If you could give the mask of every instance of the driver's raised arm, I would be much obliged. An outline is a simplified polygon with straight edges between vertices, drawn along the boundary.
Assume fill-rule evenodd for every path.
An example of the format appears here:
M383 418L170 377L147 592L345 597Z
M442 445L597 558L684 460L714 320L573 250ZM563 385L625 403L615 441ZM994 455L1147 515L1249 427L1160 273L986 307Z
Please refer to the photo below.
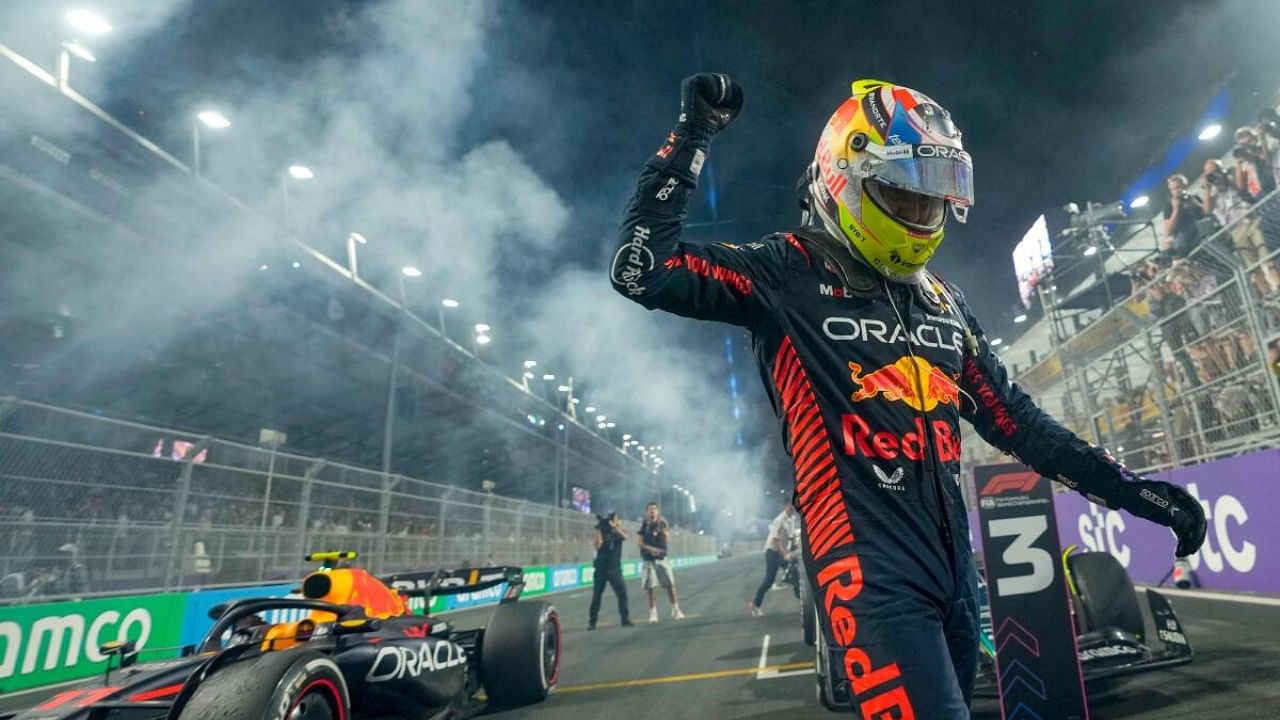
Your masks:
M626 209L609 273L615 290L644 306L694 318L724 321L746 326L770 307L773 294L778 286L790 244L799 244L787 236L773 236L740 246L721 244L693 244L680 240L688 205L707 157L712 138L732 121L742 106L742 92L725 75L703 73L686 79L682 86L682 110L679 123L644 167L635 192Z

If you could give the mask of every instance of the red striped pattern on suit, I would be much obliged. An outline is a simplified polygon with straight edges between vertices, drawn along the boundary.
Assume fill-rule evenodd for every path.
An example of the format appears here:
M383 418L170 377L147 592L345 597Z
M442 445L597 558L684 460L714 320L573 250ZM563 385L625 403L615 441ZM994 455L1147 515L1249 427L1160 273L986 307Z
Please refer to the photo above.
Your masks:
M819 412L814 391L789 338L783 338L774 364L773 377L788 426L796 478L796 495L815 560L820 560L832 550L853 543L854 537L848 513L843 500L833 451Z

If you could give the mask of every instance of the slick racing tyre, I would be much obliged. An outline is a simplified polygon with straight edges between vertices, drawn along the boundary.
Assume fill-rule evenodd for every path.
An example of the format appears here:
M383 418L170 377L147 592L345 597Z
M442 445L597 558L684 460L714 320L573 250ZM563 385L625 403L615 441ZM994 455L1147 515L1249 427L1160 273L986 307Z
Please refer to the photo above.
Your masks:
M839 712L848 708L842 708L835 702L832 681L831 669L829 665L830 656L823 633L817 633L815 645L815 663L816 697L820 705L833 712Z
M561 660L561 632L559 616L554 606L544 602L516 602L498 606L484 632L481 647L480 678L490 704L499 707L510 707L536 703L545 699L558 680Z
M799 585L800 589L800 600L802 627L802 638L804 643L812 648L815 644L817 637L817 610L807 578L801 576Z
M197 687L180 711L176 720L348 720L350 706L346 683L337 665L325 655L312 651L293 649L266 653L215 668Z
M1141 640L1144 634L1145 625L1134 587L1124 568L1114 556L1105 552L1090 552L1068 556L1068 566L1082 607L1085 627L1081 627L1081 633L1113 627L1129 633Z

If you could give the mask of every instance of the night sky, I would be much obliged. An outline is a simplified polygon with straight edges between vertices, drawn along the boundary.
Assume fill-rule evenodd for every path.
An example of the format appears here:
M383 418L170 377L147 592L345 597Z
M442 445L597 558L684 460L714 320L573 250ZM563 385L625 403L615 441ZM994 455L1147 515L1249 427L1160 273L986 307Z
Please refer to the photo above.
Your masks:
M1009 252L1040 213L1049 214L1051 232L1061 228L1063 203L1116 200L1181 137L1195 133L1207 105L1225 87L1232 93L1226 133L1202 152L1224 153L1232 127L1249 120L1280 83L1280 1L1058 2L654 2L649 0L492 3L476 48L480 59L466 89L465 123L436 139L402 130L413 118L402 118L377 137L409 169L418 155L448 155L495 139L506 140L569 210L558 242L539 258L505 257L500 264L501 316L492 318L498 327L519 327L530 306L558 292L547 280L567 268L597 271L601 296L611 294L605 272L615 229L641 165L675 122L681 78L698 70L727 72L745 88L745 108L736 123L717 139L689 218L688 239L743 242L796 223L795 180L812 157L820 128L857 78L878 78L918 88L950 110L974 159L977 195L968 226L952 222L933 267L959 284L988 328L998 332L1009 321L1017 294ZM187 110L212 97L230 108L274 83L306 81L312 57L355 61L372 52L352 18L370 4L309 0L165 1L176 9L158 25L102 51L103 62L76 70L78 83L113 113L169 149L189 146ZM708 367L722 368L725 336L737 342L737 332L670 318L670 342L706 353ZM313 141L306 108L299 108L297 133L268 144L283 158L303 156ZM393 82L401 93L434 98L431 89L450 80L418 66ZM758 440L771 423L757 388L746 394L750 435ZM534 341L525 332L495 336L493 354L519 358ZM426 21L417 42L429 49L449 31ZM57 24L34 5L24 10L35 28ZM235 142L244 142L255 130L251 123L235 126ZM751 369L736 367L744 386L756 385ZM1156 210L1166 202L1160 182L1150 204ZM1197 164L1203 154L1187 158L1184 172ZM721 369L707 374L722 389Z
M690 238L741 241L796 222L793 183L812 156L821 124L848 93L851 79L873 77L913 86L950 109L975 160L977 202L968 226L951 223L935 267L961 284L980 316L992 323L1017 300L1009 251L1038 215L1072 201L1112 201L1178 137L1190 133L1210 100L1229 79L1246 91L1232 99L1243 123L1262 100L1241 96L1277 86L1279 4L1262 1L1126 3L848 2L631 2L501 2L485 42L486 65L471 90L475 105L462 142L508 138L575 211L561 258L564 263L598 264L640 164L674 122L680 78L699 70L728 72L746 88L743 116L713 146L716 207L707 182L690 214ZM112 93L117 108L152 107L145 122L161 135L171 125L164 109L210 94L225 97L315 53L334 51L331 17L344 3L287 0L270 3L237 0L216 4L198 3L133 49L131 61L114 65ZM431 78L404 78L407 93Z

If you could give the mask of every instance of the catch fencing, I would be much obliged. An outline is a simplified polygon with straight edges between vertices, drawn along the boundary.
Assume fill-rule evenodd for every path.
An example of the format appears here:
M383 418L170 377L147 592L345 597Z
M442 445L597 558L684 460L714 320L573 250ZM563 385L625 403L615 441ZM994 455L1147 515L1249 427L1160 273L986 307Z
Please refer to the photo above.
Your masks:
M1150 473L1236 455L1280 444L1280 389L1276 374L1280 367L1280 200L1275 192L1224 227L1210 233L1184 258L1162 263L1144 282L1135 282L1133 294L1058 346L1054 352L1018 379L1035 398L1061 393L1069 424L1082 436L1109 449L1117 458L1139 473ZM967 467L998 461L999 452L974 442L966 454Z
M184 587L291 580L301 576L306 551L325 549L357 550L374 571L501 564L546 565L591 561L596 518L579 512L283 452L9 398L0 398L0 603L50 596L82 597L112 592L164 590ZM674 530L672 555L706 555L714 552L714 538Z

